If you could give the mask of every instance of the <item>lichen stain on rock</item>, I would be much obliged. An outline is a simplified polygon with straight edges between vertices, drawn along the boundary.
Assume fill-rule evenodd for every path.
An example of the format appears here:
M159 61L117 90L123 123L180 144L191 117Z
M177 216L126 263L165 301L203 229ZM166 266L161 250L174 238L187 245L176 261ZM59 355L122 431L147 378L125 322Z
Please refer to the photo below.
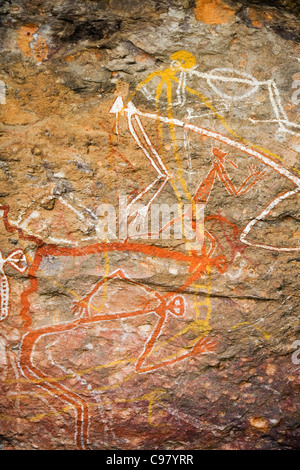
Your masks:
M196 19L204 22L211 25L218 25L226 23L230 20L235 13L235 10L234 10L221 0L197 0L195 10Z
M21 27L18 31L17 44L20 49L26 57L33 57L36 62L40 63L48 59L48 52L47 39L43 36L39 36L37 32L40 27L36 24L28 24Z
M34 59L39 63L44 61L47 60L48 56L48 49L47 42L45 37L39 36L33 46L34 51L33 54Z
M38 29L38 25L36 24L29 24L22 26L18 31L18 37L17 42L20 49L26 57L28 57L32 56L32 50L30 46L30 44L34 39L33 35Z

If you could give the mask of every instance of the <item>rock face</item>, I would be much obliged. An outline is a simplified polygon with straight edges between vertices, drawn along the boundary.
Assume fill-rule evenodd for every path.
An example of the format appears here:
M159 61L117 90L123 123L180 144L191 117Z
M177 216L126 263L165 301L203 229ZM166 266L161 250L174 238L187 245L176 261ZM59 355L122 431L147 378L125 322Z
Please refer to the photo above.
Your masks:
M299 1L155 0L17 0L1 2L0 89L1 136L0 175L0 391L0 444L2 449L295 449L299 447L299 387L300 339L299 326L300 74Z

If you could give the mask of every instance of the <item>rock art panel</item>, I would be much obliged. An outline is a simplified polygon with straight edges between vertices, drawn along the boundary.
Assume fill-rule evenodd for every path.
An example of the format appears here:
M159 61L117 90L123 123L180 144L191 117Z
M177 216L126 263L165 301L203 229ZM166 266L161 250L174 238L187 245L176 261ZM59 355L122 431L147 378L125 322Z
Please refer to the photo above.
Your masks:
M124 2L79 2L75 6L66 0L46 6L23 4L3 13L2 76L7 92L1 107L0 270L0 354L1 388L0 445L6 449L296 449L299 445L297 384L299 377L294 345L299 337L299 201L300 183L299 150L300 122L293 84L300 58L298 44L291 32L299 22L297 15L282 10L280 35L272 29L279 10L263 5L250 25L246 6L237 8L234 2L148 2L143 12Z

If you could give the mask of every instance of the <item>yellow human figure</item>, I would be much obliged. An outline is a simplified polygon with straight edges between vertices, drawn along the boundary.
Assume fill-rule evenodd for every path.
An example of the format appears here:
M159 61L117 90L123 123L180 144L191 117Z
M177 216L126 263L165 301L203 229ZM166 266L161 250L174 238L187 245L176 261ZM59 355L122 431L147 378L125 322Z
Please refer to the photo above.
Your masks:
M178 202L179 217L183 215L183 207L182 198L176 184L179 183L183 190L185 196L192 206L195 213L196 211L195 205L192 196L189 191L185 180L182 173L182 164L178 147L174 123L173 122L173 114L172 110L173 104L173 84L177 82L177 78L176 75L181 71L190 69L196 65L196 59L194 55L186 51L178 51L171 55L171 65L163 70L157 71L150 73L146 79L139 84L134 92L127 98L127 103L131 101L138 91L139 91L157 76L160 80L156 88L155 94L156 110L159 116L160 112L159 106L163 90L164 85L166 86L167 108L167 113L169 121L169 130L175 159L177 168L177 178L171 177L170 181ZM163 146L163 132L161 122L157 121L159 135L160 137L160 152L162 156L164 155ZM165 162L164 163L167 169L171 175L172 172ZM183 226L183 234L185 230Z
M160 100L162 95L164 84L166 87L167 109L167 113L170 136L173 146L173 151L177 167L178 180L180 183L186 197L190 202L192 206L192 210L196 212L195 203L192 196L189 191L185 180L182 173L182 165L177 142L173 113L173 88L175 84L178 90L182 87L184 92L187 88L183 79L177 77L178 73L183 74L189 70L193 69L196 65L196 57L191 53L181 49L170 56L171 62L170 66L163 70L154 72L148 75L148 77L137 86L136 90L128 99L129 102L136 93L156 77L160 79L155 92L156 111L159 116L160 112ZM174 338L183 335L187 330L197 328L200 337L207 334L211 329L209 324L211 311L210 288L210 282L205 286L206 294L205 300L198 301L198 290L197 286L193 286L195 290L194 297L194 307L196 316L196 320L186 328L179 332ZM170 182L177 197L179 205L179 212L182 212L182 200L173 178ZM160 138L160 151L163 156L163 135L161 122L157 121ZM200 320L200 308L205 307L207 311L205 320ZM208 100L201 95L200 98L208 104Z
M178 178L185 195L192 205L193 203L192 196L189 192L185 181L182 174L182 166L176 137L175 128L173 121L173 114L172 110L173 104L173 85L179 83L179 79L177 77L178 72L186 71L196 66L196 58L192 53L182 50L183 51L178 51L171 55L171 66L161 71L157 71L150 73L146 79L139 84L134 92L129 97L127 101L131 101L135 94L156 77L160 79L156 89L155 95L156 109L159 114L159 105L164 85L166 86L167 108L167 113L169 121L169 128L175 160L177 165ZM173 184L172 185L179 203L182 202L173 180ZM159 132L161 141L162 141L162 133L161 123L158 121ZM162 142L161 143L161 150L162 148Z

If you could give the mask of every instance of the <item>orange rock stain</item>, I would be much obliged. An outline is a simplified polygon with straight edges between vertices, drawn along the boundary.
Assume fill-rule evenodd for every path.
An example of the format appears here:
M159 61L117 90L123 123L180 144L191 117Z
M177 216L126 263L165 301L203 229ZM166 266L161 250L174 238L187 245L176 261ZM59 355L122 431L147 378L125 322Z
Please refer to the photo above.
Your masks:
M47 45L46 38L41 36L36 39L32 36L37 32L39 28L37 24L28 24L22 26L18 31L17 42L18 46L23 53L27 57L32 57L38 62L42 62L48 58L48 49Z
M235 10L231 9L228 5L221 0L197 0L196 2L195 15L197 20L202 21L208 24L214 25L226 23L234 14Z
M34 40L33 35L38 29L38 25L34 24L29 24L22 26L18 31L18 36L17 40L18 46L23 53L26 57L30 57L32 55L32 51L30 45L30 43Z

